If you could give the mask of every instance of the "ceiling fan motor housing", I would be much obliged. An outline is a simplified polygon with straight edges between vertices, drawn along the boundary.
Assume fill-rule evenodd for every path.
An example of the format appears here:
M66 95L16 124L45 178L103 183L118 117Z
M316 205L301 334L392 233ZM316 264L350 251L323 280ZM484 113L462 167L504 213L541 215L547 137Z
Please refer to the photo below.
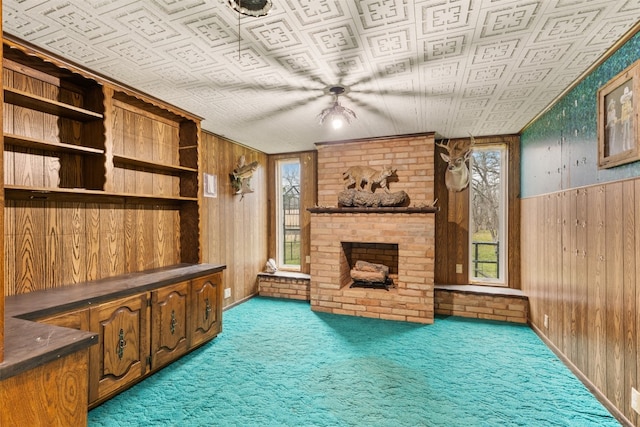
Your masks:
M258 17L267 15L270 10L272 6L272 0L227 0L231 8L244 15Z

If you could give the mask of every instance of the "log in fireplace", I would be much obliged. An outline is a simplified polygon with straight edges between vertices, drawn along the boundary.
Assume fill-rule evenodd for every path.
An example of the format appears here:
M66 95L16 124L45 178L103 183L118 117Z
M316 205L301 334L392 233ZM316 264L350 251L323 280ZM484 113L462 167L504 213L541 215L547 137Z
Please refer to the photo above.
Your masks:
M351 270L350 274L352 281L350 287L357 287L379 289L384 289L388 291L390 286L393 286L393 280L389 276L389 267L383 264L374 263L358 260L355 265Z

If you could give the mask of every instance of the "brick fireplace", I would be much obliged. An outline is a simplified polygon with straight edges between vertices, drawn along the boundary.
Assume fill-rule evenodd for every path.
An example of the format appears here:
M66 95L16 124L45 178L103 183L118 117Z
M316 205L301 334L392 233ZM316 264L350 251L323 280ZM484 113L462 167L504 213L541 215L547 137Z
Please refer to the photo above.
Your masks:
M422 323L434 323L434 293L435 219L434 208L424 207L433 201L433 163L434 143L432 133L418 136L337 143L318 144L318 207L311 209L311 263L310 298L312 310L341 314ZM394 208L341 208L337 206L337 195L343 188L342 172L351 166L364 165L375 168L390 165L397 169L397 179L390 182L390 191L406 191L411 199L410 206ZM394 285L388 289L351 288L350 270L358 260L384 264L390 268L389 275Z

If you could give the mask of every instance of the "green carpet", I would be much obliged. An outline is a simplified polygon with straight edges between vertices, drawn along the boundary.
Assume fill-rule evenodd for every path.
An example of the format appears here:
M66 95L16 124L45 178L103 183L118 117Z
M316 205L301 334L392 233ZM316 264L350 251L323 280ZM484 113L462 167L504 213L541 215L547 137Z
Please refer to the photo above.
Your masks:
M438 317L433 325L421 325L311 312L308 303L274 299L254 298L225 312L223 333L216 339L90 412L89 426L454 426L619 426L616 421L579 381L527 326L450 317Z

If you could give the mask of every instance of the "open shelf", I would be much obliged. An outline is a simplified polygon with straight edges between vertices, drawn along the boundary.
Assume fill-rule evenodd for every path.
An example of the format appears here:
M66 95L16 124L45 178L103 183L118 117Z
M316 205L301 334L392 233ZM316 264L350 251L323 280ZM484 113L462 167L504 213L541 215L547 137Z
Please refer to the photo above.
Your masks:
M198 199L189 197L152 195L145 195L125 193L116 193L78 188L60 188L32 187L9 185L5 185L5 199L10 200L53 201L84 202L95 202L121 204L155 204L160 205L175 204L179 204L198 201Z
M37 139L19 135L11 134L4 134L4 141L5 145L13 145L33 149L39 149L54 152L61 152L75 154L89 154L100 155L104 154L104 150L94 148L71 144L56 142L44 141Z
M187 167L163 164L155 162L151 162L131 157L123 156L114 154L113 158L114 164L119 165L128 166L134 168L147 168L159 172L174 175L179 175L185 172L196 173L198 169Z
M103 119L103 115L95 112L39 96L15 89L4 87L4 101L7 103L71 119L84 122Z

